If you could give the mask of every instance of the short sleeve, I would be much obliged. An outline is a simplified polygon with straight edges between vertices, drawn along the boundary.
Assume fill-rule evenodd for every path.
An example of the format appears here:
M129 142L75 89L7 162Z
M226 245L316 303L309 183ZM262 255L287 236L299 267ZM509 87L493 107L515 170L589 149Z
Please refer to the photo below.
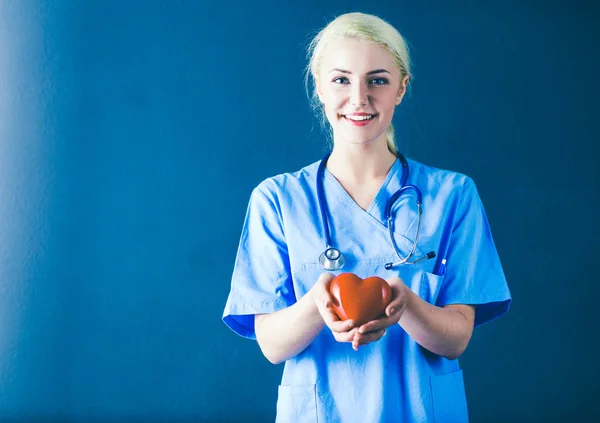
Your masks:
M230 290L223 316L224 323L236 333L246 338L255 339L254 314L271 313L292 305L296 300L291 281L288 254L278 201L275 195L259 187L252 192L246 214L234 266Z
M494 319L508 311L512 299L494 242L484 208L476 188L475 184L471 178L466 177L458 204L451 235L448 242L446 253L446 271L436 305L441 306L452 304L470 304L476 306L475 326L481 325Z

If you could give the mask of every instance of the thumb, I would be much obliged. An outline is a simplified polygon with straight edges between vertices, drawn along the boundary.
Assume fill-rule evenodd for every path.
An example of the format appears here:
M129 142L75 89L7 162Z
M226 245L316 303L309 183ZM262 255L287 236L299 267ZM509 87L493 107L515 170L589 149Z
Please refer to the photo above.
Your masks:
M329 286L334 276L329 273L322 273L319 277L317 281L311 290L313 297L319 308L327 308L331 307L331 297L329 293Z
M319 301L321 305L325 308L331 308L332 304L332 300L331 296L328 291L325 290L320 293L319 297Z
M394 276L387 279L386 280L391 287L392 287L403 284L403 282L401 278L397 277Z
M326 289L328 289L331 282L335 277L336 276L331 273L327 272L323 272L319 277L317 282L322 284Z

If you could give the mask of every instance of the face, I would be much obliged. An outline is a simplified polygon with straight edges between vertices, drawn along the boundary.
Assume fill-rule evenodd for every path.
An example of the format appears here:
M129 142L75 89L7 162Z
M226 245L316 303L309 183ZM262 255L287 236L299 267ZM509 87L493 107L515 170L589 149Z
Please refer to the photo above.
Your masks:
M395 108L400 103L405 92L408 76L401 81L400 71L395 64L390 53L376 45L354 39L345 38L331 41L325 48L319 73L315 76L319 98L324 106L327 118L332 127L334 136L334 146L344 143L364 145L376 142L387 143L385 133L392 119Z

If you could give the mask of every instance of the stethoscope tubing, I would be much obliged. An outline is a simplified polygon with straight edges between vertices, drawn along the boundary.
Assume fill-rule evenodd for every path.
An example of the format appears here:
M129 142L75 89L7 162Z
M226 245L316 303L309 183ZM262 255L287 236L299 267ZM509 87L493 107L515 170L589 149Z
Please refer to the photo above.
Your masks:
M408 261L415 253L419 239L422 213L422 193L415 185L407 185L409 173L408 162L403 154L399 153L396 154L402 165L401 188L394 193L387 202L385 210L385 219L387 222L388 230L392 245L400 261L385 264L385 268L388 270L398 265L407 264L415 264L425 259L429 259L435 257L434 251L428 253L423 257L411 262ZM392 208L398 198L409 190L414 191L416 197L417 211L417 230L414 243L411 250L407 256L403 258L401 256L393 234L393 229ZM343 254L338 249L333 247L329 227L329 223L327 217L329 213L326 200L323 194L325 174L325 165L331 153L327 153L323 158L319 164L317 175L316 188L324 236L326 243L326 249L319 258L321 265L327 270L338 270L344 265L345 261ZM337 257L331 260L330 256Z

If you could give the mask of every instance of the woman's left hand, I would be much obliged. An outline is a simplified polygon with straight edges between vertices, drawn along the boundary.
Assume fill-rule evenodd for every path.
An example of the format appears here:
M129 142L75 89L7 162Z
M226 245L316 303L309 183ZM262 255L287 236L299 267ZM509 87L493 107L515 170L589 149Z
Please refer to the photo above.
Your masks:
M392 298L385 310L385 316L375 320L366 323L359 327L355 334L352 344L353 349L357 350L360 345L365 345L378 340L385 334L386 328L398 323L407 303L409 293L408 292L409 289L400 278L394 277L386 280L392 289Z

